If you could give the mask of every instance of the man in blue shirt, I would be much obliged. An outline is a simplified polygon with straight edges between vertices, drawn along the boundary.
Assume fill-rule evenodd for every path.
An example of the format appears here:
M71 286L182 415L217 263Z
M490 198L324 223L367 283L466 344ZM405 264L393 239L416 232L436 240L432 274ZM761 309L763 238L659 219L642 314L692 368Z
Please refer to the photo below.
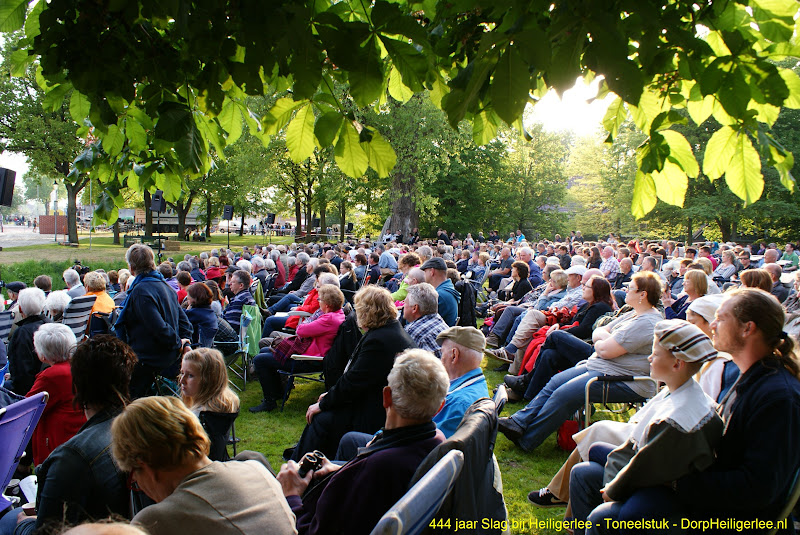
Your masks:
M438 304L438 309L439 315L443 318L447 325L452 327L456 324L458 316L458 304L460 299L460 295L455 289L453 284L447 276L447 265L440 257L434 257L424 263L421 268L425 273L427 282L435 288L439 297Z
M442 347L442 361L450 379L450 383L444 405L432 420L447 438L454 434L466 411L477 399L488 397L488 387L480 366L482 358L482 352L485 345L485 337L479 330L472 327L463 327L457 326L446 329L438 335L437 341Z

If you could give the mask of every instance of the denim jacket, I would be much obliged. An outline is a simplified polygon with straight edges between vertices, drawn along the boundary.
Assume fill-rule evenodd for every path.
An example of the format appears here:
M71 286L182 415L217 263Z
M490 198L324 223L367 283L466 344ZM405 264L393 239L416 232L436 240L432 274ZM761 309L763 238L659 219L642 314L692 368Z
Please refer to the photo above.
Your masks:
M37 529L51 522L75 524L88 519L103 519L114 513L130 519L130 492L127 487L126 476L114 463L111 453L111 424L120 409L109 409L98 413L88 420L75 436L52 452L38 469L37 518L35 525ZM19 525L14 535L33 533L34 522Z

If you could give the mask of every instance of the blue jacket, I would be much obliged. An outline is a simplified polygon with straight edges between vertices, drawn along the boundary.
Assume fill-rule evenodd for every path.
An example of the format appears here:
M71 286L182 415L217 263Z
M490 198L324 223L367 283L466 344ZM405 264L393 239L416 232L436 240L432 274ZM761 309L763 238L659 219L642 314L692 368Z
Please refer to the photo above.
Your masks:
M192 343L198 343L203 347L211 347L213 340L218 328L218 319L215 312L209 307L194 307L186 310L187 317L193 328Z
M455 326L458 318L458 304L460 300L460 296L450 279L446 279L443 283L436 287L438 298L438 313L450 327Z
M52 452L38 469L37 521L24 524L24 529L18 529L15 533L32 533L34 527L39 528L51 522L57 525L65 521L69 524L76 524L85 520L105 518L113 513L128 518L130 493L127 486L126 474L117 468L111 454L111 423L119 411L113 409L100 412L89 419L75 436Z
M451 379L444 405L440 411L434 416L433 421L447 438L454 434L460 423L467 409L478 399L488 397L488 389L486 380L481 369L477 368L456 379Z
M157 271L137 275L129 291L114 329L118 337L130 345L141 363L163 370L174 363L178 358L181 347L180 339L191 339L193 332L192 326L177 300L177 295Z

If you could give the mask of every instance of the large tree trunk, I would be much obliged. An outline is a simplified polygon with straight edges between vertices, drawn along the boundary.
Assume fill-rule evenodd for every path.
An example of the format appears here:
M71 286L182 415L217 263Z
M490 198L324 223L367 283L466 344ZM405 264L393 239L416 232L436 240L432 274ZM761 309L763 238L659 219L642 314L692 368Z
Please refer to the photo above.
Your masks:
M120 245L120 226L119 219L117 219L113 225L113 244L116 245Z
M77 195L83 187L80 180L78 183L74 184L65 183L68 201L67 206L67 218L68 240L71 243L78 243L77 224Z
M691 245L693 237L693 221L692 217L689 217L687 221L687 234L685 243L686 247L692 246Z
M340 241L343 242L345 241L346 211L346 203L345 199L341 199L339 208L340 214Z
M239 232L240 237L244 235L245 217L245 212L244 210L242 211L241 222Z
M393 232L399 229L404 236L410 236L413 229L419 226L419 216L413 199L413 195L416 188L416 178L412 175L405 175L401 173L395 173L392 187L395 194L392 206L391 216L387 219L381 232L382 235L389 231Z
M731 241L731 220L727 218L723 217L714 218L718 225L722 234L722 241L725 242Z
M144 194L145 227L145 239L151 239L153 232L153 218L152 213L150 209L151 201L151 195L149 191L145 189Z
M206 239L210 239L211 229L211 225L212 217L211 213L212 209L212 203L210 195L206 195Z
M320 222L321 232L327 232L326 211L326 201L322 200L320 202Z
M186 218L192 206L194 197L194 191L184 200L186 201L180 199L171 205L175 210L178 218L178 239L185 237L186 223Z
M303 228L302 223L302 207L301 202L299 196L299 192L296 188L294 198L295 209L296 225L296 236L299 236ZM308 221L305 222L308 224Z

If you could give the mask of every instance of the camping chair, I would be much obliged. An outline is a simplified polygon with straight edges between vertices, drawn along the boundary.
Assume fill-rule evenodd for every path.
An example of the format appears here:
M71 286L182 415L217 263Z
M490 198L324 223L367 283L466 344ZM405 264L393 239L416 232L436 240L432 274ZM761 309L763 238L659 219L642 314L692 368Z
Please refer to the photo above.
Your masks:
M228 453L227 448L228 443L232 441L234 457L237 455L237 441L235 431L235 421L239 413L225 413L206 411L202 411L199 415L199 419L210 440L210 449L209 458L213 461L227 461L231 458Z
M591 424L592 408L592 403L590 400L590 386L596 382L606 383L603 389L602 399L598 402L605 408L597 412L608 412L620 414L633 408L640 407L644 404L646 400L638 400L622 403L622 407L617 409L610 407L607 401L608 389L608 384L615 382L652 382L658 391L658 384L656 380L648 376L599 376L589 380L585 386L585 396L584 419L586 428Z
M489 270L488 265L480 278L473 279L472 276L475 272L469 271L462 277L472 285L476 292L476 299L479 305L488 301L489 296L484 286L484 284L488 276Z
M457 450L451 450L443 457L397 502L383 515L370 535L415 535L421 533L428 525L454 487L464 464L464 454Z
M71 328L78 342L82 341L85 336L92 308L96 300L96 296L92 295L90 296L83 296L72 299L68 304L63 313L62 323Z
M28 398L23 399L0 409L0 436L4 437L0 444L0 489L5 489L11 480L28 443L41 416L49 397L48 392L41 392ZM0 511L4 510L13 504L4 496L0 495Z
M250 362L250 357L255 356L259 351L258 343L261 337L261 313L256 305L244 305L240 320L239 339L235 342L214 342L215 348L223 348L235 344L237 350L229 355L224 357L228 370L243 381L242 388L229 380L232 387L241 392L246 387L248 370Z
M0 341L4 343L8 344L9 336L10 332L13 322L13 311L4 311L0 313Z
M768 530L768 535L774 535L783 521L787 521L787 527L792 521L792 512L800 496L800 467L794 473L792 483L789 494L785 503L778 515L772 529Z
M317 382L324 384L325 383L323 370L304 372L295 372L294 367L296 362L316 362L323 363L325 357L319 356L294 354L290 356L291 367L291 371L279 370L280 374L285 376L287 380L283 395L281 406L281 411L283 411L285 404L288 399L294 384L294 379L299 379Z

